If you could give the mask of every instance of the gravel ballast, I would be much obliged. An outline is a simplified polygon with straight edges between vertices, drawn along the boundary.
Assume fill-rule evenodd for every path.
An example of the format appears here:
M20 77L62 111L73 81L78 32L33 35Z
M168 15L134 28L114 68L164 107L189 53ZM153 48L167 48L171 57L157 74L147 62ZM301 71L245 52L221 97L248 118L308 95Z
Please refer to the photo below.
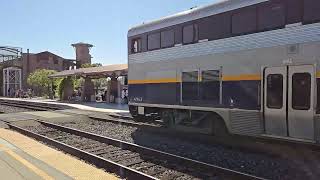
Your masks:
M24 112L33 111L33 110L22 108L11 106L4 105L0 105L0 112L3 113L13 113Z
M293 162L290 160L277 157L273 157L260 153L244 152L240 150L228 148L217 144L211 144L211 145L187 141L178 138L166 137L151 133L145 132L141 129L132 126L122 125L110 122L105 122L93 120L85 120L87 121L69 122L58 123L61 125L82 130L125 141L163 151L197 160L230 169L270 179L300 179L307 176L300 168L295 167Z
M217 172L212 172L211 169L194 169L189 166L186 166L182 164L178 164L172 159L158 159L158 157L148 153L142 152L136 152L122 147L104 143L88 138L83 137L80 135L76 135L65 132L41 125L35 126L26 126L23 128L55 140L69 145L78 148L82 150L112 161L147 174L160 179L175 179L175 177L179 177L181 179L191 180L196 179L216 179L214 178L223 179L227 179L225 174L217 174Z

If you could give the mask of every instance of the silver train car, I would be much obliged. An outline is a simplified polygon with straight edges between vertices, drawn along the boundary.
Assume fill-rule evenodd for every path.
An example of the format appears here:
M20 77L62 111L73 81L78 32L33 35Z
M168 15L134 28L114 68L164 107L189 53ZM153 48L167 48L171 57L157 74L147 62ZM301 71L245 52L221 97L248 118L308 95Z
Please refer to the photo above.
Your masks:
M320 143L320 85L320 73L319 69L320 53L320 0L226 0L208 6L196 8L131 28L128 33L129 95L129 108L132 116L140 118L147 118L159 116L172 128L221 136L228 134L286 139L316 143Z

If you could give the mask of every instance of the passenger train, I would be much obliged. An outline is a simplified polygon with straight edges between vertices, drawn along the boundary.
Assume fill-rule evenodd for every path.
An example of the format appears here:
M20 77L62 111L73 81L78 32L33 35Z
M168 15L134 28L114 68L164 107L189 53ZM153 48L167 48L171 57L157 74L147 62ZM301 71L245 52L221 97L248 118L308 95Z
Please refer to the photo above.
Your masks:
M134 27L128 31L128 58L129 108L133 117L144 118L160 116L168 126L175 129L223 136L229 134L287 139L315 143L320 143L320 85L320 69L320 0L225 0L208 6L195 8Z

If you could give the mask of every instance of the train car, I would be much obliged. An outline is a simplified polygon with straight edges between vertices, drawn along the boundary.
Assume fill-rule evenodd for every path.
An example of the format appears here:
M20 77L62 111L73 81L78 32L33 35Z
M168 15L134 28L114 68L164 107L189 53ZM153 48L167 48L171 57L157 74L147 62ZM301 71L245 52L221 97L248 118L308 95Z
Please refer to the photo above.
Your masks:
M139 118L161 117L168 126L180 130L190 131L223 136L227 134L287 139L306 142L319 143L320 139L320 111L319 93L320 73L319 69L320 51L320 0L226 0L208 6L195 8L173 15L139 25L130 29L128 33L129 95L129 108L132 116Z

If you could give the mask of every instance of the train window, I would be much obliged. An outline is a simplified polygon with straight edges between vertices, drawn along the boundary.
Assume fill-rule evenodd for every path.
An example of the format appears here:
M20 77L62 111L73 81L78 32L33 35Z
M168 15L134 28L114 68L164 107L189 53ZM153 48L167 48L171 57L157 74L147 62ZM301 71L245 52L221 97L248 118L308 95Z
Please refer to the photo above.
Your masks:
M141 38L136 38L138 39L133 39L132 41L131 48L132 46L131 51L132 53L136 53L141 52L142 42Z
M232 34L237 35L242 35L252 33L256 31L257 20L256 11L256 7L254 6L250 7L249 7L241 9L235 12L232 16Z
M203 100L214 100L214 102L219 102L220 92L220 71L218 70L205 70L207 71L202 71L201 75L202 79L201 84L201 93L200 93Z
M183 72L182 75L182 99L185 100L194 100L198 99L199 90L198 81L198 71L193 71L189 72Z
M318 22L320 19L320 1L318 0L304 0L304 10L303 21L306 23L311 23Z
M308 110L310 109L311 93L311 75L308 73L294 73L292 77L292 108L298 110Z
M316 88L317 86L317 102L316 113L319 114L320 112L320 80L318 77L316 81L317 82L316 86L317 84Z
M281 109L283 106L283 76L280 74L271 74L267 76L267 106L268 108L277 109Z
M147 47L147 42L148 44L147 39L147 34L145 34L141 36L142 44L141 48L141 52L146 52L148 50Z
M182 42L182 27L181 26L177 26L174 28L174 32L175 44L181 44Z
M166 31L162 31L161 34L161 48L172 47L174 44L174 30L168 30Z
M303 5L301 0L290 0L288 1L287 2L287 24L291 24L301 22L302 20L302 10Z
M192 25L187 25L183 27L183 44L188 44L198 41L198 25L196 24L190 24Z
M159 33L155 33L148 35L148 50L152 50L159 49L160 47L160 31Z
M199 21L199 38L200 40L204 39L213 40L220 39L228 37L230 37L231 33L231 31L230 14L225 13L223 14L216 15L206 18L205 18Z
M269 30L277 28L284 27L285 25L285 16L286 18L285 9L285 3L282 1L270 1L260 5L258 8L258 29L261 31L265 30Z

